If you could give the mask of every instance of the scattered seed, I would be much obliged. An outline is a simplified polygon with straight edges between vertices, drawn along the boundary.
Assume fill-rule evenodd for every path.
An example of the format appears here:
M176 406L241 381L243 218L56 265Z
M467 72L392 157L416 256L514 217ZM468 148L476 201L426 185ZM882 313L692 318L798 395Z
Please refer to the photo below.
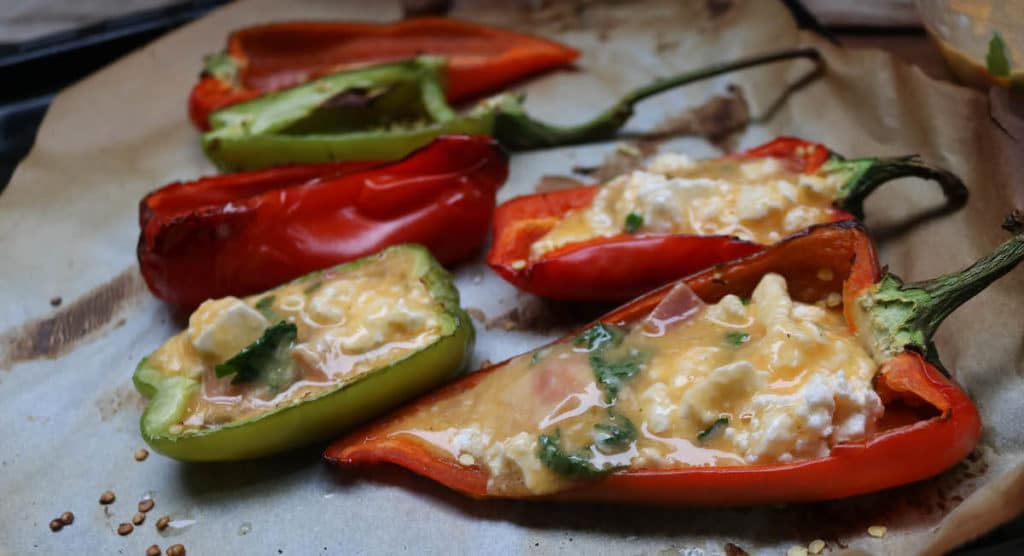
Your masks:
M516 270L520 270L526 267L527 266L527 262L526 261L522 259L517 259L519 260L516 260L511 263L511 267Z
M163 516L158 519L156 523L156 527L158 531L162 531L167 528L170 522L169 516Z
M133 515L132 519L132 523L137 526L142 524L145 520L146 516L145 514L140 512Z
M155 544L153 544L146 549L146 556L160 556L161 550L159 546Z
M169 547L165 552L166 556L185 556L186 552L185 547L181 544L176 544Z
M55 296L50 299L50 302L51 306L56 307L60 306L62 303L62 297L60 296Z
M107 505L112 503L115 501L116 497L114 492L108 490L103 493L99 499L99 503L103 505Z
M887 527L879 525L874 525L869 527L867 531L869 535L875 538L883 538L887 532Z
M59 519L53 519L49 524L49 528L54 532L60 531L64 527L64 523Z
M151 499L144 499L138 503L138 508L139 512L145 513L151 510L154 506L154 501Z
M462 453L464 454L459 455L458 460L460 464L468 466L475 464L475 459L473 455L466 453Z
M133 524L127 523L120 523L117 529L117 533L122 536L126 536L133 532L134 528Z
M842 302L842 297L839 293L833 292L826 297L825 304L829 307L834 307L839 306Z
M73 523L75 517L73 513L68 511L62 513L58 519L65 525L69 525Z
M815 539L809 544L808 549L808 553L815 555L820 554L824 549L826 545L825 541L820 539Z
M807 548L800 546L791 546L787 551L787 556L807 556L808 552Z
M134 452L134 457L136 461L143 461L147 458L149 454L148 450L144 449L139 449Z

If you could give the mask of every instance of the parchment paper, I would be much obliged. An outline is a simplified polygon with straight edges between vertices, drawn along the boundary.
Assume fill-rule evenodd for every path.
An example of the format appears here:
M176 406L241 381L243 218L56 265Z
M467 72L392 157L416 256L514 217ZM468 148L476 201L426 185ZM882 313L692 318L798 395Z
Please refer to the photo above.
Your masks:
M144 193L167 182L213 172L185 115L185 101L204 54L221 49L227 32L244 24L282 19L351 18L386 20L402 15L394 3L280 2L263 0L233 4L140 50L62 93L49 110L33 150L0 198L0 491L0 553L143 553L147 545L184 543L190 554L464 553L723 554L738 547L748 552L776 554L818 538L828 541L828 551L857 550L880 554L939 553L1017 514L1024 502L1024 323L1024 271L1018 270L952 315L936 339L945 362L977 402L986 426L981 446L968 460L935 479L881 493L828 503L721 510L471 501L400 470L343 474L319 461L319 447L264 461L217 465L185 465L152 453L145 462L134 461L142 402L129 381L134 364L180 327L166 308L147 293L136 270L137 203ZM798 31L781 4L750 0L729 2L614 4L574 3L458 6L454 14L551 36L582 49L579 71L563 71L523 84L533 114L564 122L583 119L634 85L679 69L800 44L816 44L826 56L827 72L808 82L809 63L798 62L757 69L676 91L644 104L628 131L683 130L711 135L714 144L694 136L666 140L634 139L640 151L675 150L706 157L789 133L822 142L849 156L918 153L963 175L973 194L966 210L932 219L917 217L942 202L933 185L913 179L893 183L867 202L868 221L883 244L882 260L908 280L930 277L966 265L1005 239L998 225L1010 207L1024 205L1021 147L1006 131L1023 129L1006 99L990 104L987 95L933 80L881 52L842 50ZM473 308L480 336L474 361L503 359L547 341L594 312L519 294L477 261L454 269L465 306ZM621 163L625 150L609 143L516 154L501 200L532 191L544 175L571 175L571 167ZM146 523L124 538L113 532L147 494L157 502ZM47 523L67 509L76 513L75 523L56 534ZM160 535L152 525L160 515L170 515L176 524ZM875 524L889 527L884 539L870 538L865 529ZM109 488L119 498L105 510L96 501ZM749 115L750 126L728 134Z

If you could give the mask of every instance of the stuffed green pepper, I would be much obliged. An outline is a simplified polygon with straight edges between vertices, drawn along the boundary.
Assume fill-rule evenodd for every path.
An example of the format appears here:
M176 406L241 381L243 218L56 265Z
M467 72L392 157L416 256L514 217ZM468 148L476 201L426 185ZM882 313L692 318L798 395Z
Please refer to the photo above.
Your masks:
M187 330L175 335L138 365L133 378L136 387L149 401L140 421L144 440L158 452L185 461L222 461L260 457L331 438L348 427L387 410L458 375L468 360L475 335L449 274L419 245L398 245L362 259L308 275L264 293L244 298L228 297L206 301L190 316Z

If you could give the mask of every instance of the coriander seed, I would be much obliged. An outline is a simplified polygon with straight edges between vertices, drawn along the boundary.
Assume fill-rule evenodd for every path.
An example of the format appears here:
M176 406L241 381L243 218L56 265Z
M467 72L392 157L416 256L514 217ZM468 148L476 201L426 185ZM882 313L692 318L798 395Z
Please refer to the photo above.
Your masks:
M149 454L148 450L144 449L137 449L134 454L134 459L139 462L143 461L147 458Z
M146 549L146 556L160 556L161 550L159 546L155 544L153 544Z
M127 523L121 523L117 529L117 533L122 536L126 536L133 532L134 528L133 524Z
M165 552L166 556L185 556L186 552L185 547L181 544L176 544L169 547Z
M170 522L169 516L163 516L158 519L156 523L156 527L158 531L162 531L167 528Z
M144 513L150 511L154 506L154 501L151 499L145 499L140 501L138 505L138 510Z
M105 505L111 504L115 501L116 497L113 491L108 490L103 493L99 499L99 503Z
M140 512L133 515L132 519L132 523L137 526L142 524L145 520L146 515Z
M64 527L64 523L58 519L52 519L49 524L49 528L54 532L60 531Z
M60 515L58 519L65 525L69 525L73 523L75 517L73 513L69 511L65 511Z

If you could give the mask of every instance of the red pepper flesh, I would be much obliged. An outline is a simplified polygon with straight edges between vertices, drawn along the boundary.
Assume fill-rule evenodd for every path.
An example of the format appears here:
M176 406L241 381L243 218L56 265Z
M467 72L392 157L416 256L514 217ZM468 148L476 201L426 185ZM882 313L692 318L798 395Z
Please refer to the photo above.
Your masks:
M502 204L496 209L494 221L494 240L487 258L488 265L509 282L526 291L542 296L571 301L625 301L666 283L724 261L748 255L763 249L762 245L730 236L700 236L688 234L621 234L568 244L531 261L530 246L552 229L569 211L590 206L600 186L593 185L519 197ZM822 145L787 137L783 137L735 156L742 159L771 157L783 161L790 171L812 174L816 173L829 156L829 150ZM838 208L832 211L833 221L853 219L852 215Z
M239 69L236 83L205 73L193 89L189 101L189 114L196 127L206 131L208 116L218 109L259 96L265 93L297 85L329 73L428 54L447 58L446 79L448 101L455 103L498 90L511 83L537 73L570 63L580 55L578 51L553 41L495 27L440 17L423 17L385 24L353 22L288 22L253 26L236 31L229 36L227 53Z
M887 408L879 433L863 441L838 444L826 457L792 463L725 467L690 467L623 470L583 483L572 489L537 499L594 500L628 503L727 506L834 499L880 490L931 477L956 464L974 448L982 430L977 409L966 395L916 352L906 351L881 364L875 386ZM843 281L844 302L849 307L864 290L881 278L873 244L865 231L855 221L816 226L746 258L725 263L685 279L686 284L706 302L714 302L729 293L747 297L765 273L775 272L784 276L798 299L814 300L839 287L838 281ZM324 452L327 460L345 466L393 463L437 481L457 491L476 498L487 498L487 472L477 465L461 465L453 457L407 434L392 435L392 425L404 416L428 410L437 401L471 390L484 376L503 367L503 362L456 382L335 442ZM631 322L648 315L671 288L671 284L648 294L599 319L607 323ZM820 281L817 270L831 267L836 273L832 281Z
M158 297L181 308L192 308L208 298L256 293L307 273L370 254L398 243L423 243L442 264L450 264L463 260L480 247L490 224L497 190L505 181L508 169L507 156L492 138L446 135L400 161L391 163L357 162L295 166L205 178L191 182L170 184L146 196L140 204L140 236L137 252L142 273L151 291Z

